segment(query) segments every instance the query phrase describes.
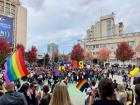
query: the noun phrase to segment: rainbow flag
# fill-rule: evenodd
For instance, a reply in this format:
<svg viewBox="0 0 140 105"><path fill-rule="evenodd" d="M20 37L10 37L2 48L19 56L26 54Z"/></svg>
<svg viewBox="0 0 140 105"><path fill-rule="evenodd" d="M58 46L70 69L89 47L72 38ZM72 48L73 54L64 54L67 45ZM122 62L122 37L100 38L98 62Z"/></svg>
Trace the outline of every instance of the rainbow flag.
<svg viewBox="0 0 140 105"><path fill-rule="evenodd" d="M4 65L5 69L4 74L4 78L7 83L9 83L9 82L17 80L23 77L28 75L29 73L26 67L22 53L22 50L20 49L18 49L13 55L9 57Z"/></svg>
<svg viewBox="0 0 140 105"><path fill-rule="evenodd" d="M84 79L80 81L76 86L76 88L78 88L82 93L87 87L88 89L89 85L87 81L87 80Z"/></svg>

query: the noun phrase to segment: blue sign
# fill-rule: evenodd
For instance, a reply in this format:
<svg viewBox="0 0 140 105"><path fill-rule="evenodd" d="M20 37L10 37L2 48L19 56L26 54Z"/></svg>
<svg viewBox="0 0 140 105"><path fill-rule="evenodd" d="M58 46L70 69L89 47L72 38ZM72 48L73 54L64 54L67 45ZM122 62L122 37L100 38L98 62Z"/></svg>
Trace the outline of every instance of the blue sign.
<svg viewBox="0 0 140 105"><path fill-rule="evenodd" d="M8 42L10 46L12 46L13 32L13 19L12 18L0 15L0 38L4 39Z"/></svg>

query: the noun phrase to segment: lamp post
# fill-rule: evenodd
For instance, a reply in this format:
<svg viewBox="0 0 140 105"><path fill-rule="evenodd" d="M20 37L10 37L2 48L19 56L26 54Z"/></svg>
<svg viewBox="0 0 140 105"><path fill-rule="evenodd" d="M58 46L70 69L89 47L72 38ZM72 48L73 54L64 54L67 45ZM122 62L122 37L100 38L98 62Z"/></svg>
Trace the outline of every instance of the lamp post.
<svg viewBox="0 0 140 105"><path fill-rule="evenodd" d="M45 56L46 54L44 52L44 69L45 67L45 59L46 57Z"/></svg>

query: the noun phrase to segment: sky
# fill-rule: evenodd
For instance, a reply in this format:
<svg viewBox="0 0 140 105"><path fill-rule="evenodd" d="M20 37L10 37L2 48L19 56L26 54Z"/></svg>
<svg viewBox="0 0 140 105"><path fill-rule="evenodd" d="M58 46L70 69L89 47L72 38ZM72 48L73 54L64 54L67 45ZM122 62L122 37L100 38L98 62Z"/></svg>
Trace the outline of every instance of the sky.
<svg viewBox="0 0 140 105"><path fill-rule="evenodd" d="M124 22L125 33L138 32L140 31L140 0L87 0L21 0L22 5L26 7L27 7L28 13L27 20L28 18L27 37L27 45L28 49L33 45L37 46L38 51L42 53L47 52L47 44L53 42L59 45L59 50L62 54L63 51L66 54L70 52L74 44L75 44L80 40L85 38L86 36L86 30L96 23L99 20L100 16L111 14L113 11L115 14L115 21L116 23L120 22Z"/></svg>

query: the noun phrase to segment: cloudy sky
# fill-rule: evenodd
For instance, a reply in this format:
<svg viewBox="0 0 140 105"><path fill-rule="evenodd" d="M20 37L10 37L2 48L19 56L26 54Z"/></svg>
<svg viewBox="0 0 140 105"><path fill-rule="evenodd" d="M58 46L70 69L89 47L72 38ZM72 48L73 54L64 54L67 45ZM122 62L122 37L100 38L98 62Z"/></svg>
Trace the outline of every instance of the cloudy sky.
<svg viewBox="0 0 140 105"><path fill-rule="evenodd" d="M51 42L54 42L58 44L60 52L62 52L67 53L71 51L73 45L78 42L78 40L85 38L86 34L86 30L97 21L98 21L100 16L103 15L109 14L113 12L115 13L115 17L116 23L122 21L124 22L125 27L125 31L126 33L131 32L136 32L140 31L140 0L88 0L21 0L22 4L27 7L28 11L28 37L27 41L27 45L29 49L32 45L36 45L40 52L46 52L47 50L47 44Z"/></svg>

